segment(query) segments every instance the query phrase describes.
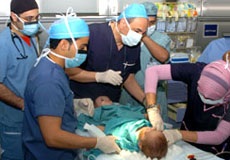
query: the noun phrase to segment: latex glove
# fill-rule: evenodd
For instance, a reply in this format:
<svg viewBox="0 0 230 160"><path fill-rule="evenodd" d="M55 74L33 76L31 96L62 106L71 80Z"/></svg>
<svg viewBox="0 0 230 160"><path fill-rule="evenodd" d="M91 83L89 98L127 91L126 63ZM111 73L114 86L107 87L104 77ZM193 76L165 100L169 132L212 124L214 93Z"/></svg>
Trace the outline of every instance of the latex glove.
<svg viewBox="0 0 230 160"><path fill-rule="evenodd" d="M120 74L121 74L121 71L108 70L104 72L97 72L95 77L96 81L96 82L105 83L109 83L116 86L116 85L120 85L121 84L123 79Z"/></svg>
<svg viewBox="0 0 230 160"><path fill-rule="evenodd" d="M82 113L92 117L94 114L94 105L93 101L89 98L84 98L80 99L74 99L74 109L75 113L77 116L81 114Z"/></svg>
<svg viewBox="0 0 230 160"><path fill-rule="evenodd" d="M105 136L103 137L99 137L97 138L97 142L95 148L97 148L104 152L105 153L111 153L115 152L120 153L121 149L119 147L116 143L115 140L117 139L113 136Z"/></svg>
<svg viewBox="0 0 230 160"><path fill-rule="evenodd" d="M159 109L156 107L152 108L147 109L147 112L149 120L153 128L154 128L159 131L162 131L164 129L163 122L162 118L161 117Z"/></svg>
<svg viewBox="0 0 230 160"><path fill-rule="evenodd" d="M168 146L172 145L173 143L177 142L177 141L182 139L182 135L179 130L173 129L171 130L164 130L163 133L165 136L168 142Z"/></svg>

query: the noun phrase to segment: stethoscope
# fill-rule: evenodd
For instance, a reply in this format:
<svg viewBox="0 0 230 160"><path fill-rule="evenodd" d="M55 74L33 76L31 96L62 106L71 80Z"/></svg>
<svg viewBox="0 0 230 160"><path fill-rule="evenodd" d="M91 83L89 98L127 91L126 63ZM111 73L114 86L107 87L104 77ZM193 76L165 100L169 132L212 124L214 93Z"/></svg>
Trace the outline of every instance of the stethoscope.
<svg viewBox="0 0 230 160"><path fill-rule="evenodd" d="M25 50L25 48L23 44L22 40L16 33L12 32L11 33L11 39L15 47L20 55L20 56L17 57L17 60L27 59L28 57L28 55L26 55ZM38 52L37 48L34 43L32 39L31 40L32 44L36 52L37 57L38 56ZM22 51L20 50L16 43L15 39L20 43L22 50Z"/></svg>

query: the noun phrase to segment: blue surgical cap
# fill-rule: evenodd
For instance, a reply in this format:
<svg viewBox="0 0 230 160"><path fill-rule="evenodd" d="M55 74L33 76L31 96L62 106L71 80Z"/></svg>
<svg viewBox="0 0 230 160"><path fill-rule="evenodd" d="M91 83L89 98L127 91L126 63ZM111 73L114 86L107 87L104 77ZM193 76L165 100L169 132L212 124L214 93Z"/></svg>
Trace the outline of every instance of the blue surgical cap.
<svg viewBox="0 0 230 160"><path fill-rule="evenodd" d="M156 5L154 3L150 2L146 2L142 3L144 6L146 10L148 16L157 16L158 9Z"/></svg>
<svg viewBox="0 0 230 160"><path fill-rule="evenodd" d="M72 33L74 39L75 38L88 37L89 35L89 30L88 26L85 21L79 18L75 17L67 17L67 19L71 33ZM61 19L56 21L50 26L49 33L49 38L52 39L66 39L71 38L71 36L67 28L66 23L65 21L66 17L65 18L61 18Z"/></svg>
<svg viewBox="0 0 230 160"><path fill-rule="evenodd" d="M129 5L120 15L118 18L119 21L120 19L125 17L126 18L148 18L144 5L140 4L134 4L136 3Z"/></svg>

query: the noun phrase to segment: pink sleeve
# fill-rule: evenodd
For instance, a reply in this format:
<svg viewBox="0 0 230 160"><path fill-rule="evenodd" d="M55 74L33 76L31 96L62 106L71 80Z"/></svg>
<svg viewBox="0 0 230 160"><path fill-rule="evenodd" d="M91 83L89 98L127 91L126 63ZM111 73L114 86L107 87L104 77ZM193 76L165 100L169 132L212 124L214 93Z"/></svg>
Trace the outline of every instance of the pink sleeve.
<svg viewBox="0 0 230 160"><path fill-rule="evenodd" d="M167 80L172 79L171 72L171 68L169 64L164 64L166 65L157 65L147 68L145 72L145 93L156 93L158 80Z"/></svg>
<svg viewBox="0 0 230 160"><path fill-rule="evenodd" d="M230 122L223 120L222 119L218 126L216 130L214 131L209 131L197 132L198 136L198 138L197 143L201 144L205 144L216 145L220 144L226 140L230 135Z"/></svg>

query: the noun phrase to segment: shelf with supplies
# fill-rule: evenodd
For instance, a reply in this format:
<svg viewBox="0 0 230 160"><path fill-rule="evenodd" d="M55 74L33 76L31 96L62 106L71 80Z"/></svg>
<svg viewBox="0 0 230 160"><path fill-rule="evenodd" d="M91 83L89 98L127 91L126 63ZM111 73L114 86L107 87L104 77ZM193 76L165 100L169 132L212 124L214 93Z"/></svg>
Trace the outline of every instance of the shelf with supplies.
<svg viewBox="0 0 230 160"><path fill-rule="evenodd" d="M164 33L168 35L172 40L171 45L170 47L172 52L181 51L190 53L190 51L195 45L196 47L196 34L198 19L199 13L197 9L196 8L196 4L188 2L162 2L164 3L159 2L158 3L154 3L156 4L158 8L156 30L162 33Z"/></svg>
<svg viewBox="0 0 230 160"><path fill-rule="evenodd" d="M195 47L196 49L196 34L197 22L197 18L194 19L194 23L188 23L187 20L188 22L190 18L186 17L183 17L185 22L184 23L174 22L174 25L170 24L169 28L168 26L167 17L165 21L161 18L158 19L157 26L157 31L166 34L171 38L171 42L170 47L171 51L176 52L182 52L191 53L191 49L192 51Z"/></svg>

